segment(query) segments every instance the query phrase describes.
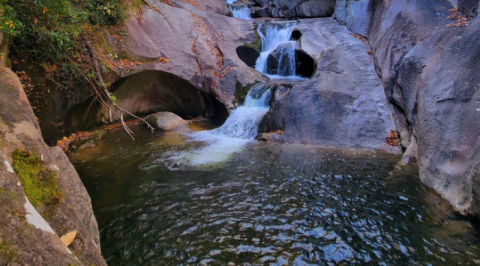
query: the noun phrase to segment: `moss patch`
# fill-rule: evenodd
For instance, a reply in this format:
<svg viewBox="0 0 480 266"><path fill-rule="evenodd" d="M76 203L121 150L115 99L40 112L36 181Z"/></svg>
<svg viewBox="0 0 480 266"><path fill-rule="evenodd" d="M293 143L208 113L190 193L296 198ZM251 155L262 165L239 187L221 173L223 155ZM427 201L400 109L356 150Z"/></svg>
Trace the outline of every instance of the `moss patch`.
<svg viewBox="0 0 480 266"><path fill-rule="evenodd" d="M261 47L262 43L261 39L257 31L258 25L256 28L255 26L254 33L256 38L255 39L253 42L244 44L244 46L255 49L256 50L259 52L261 51Z"/></svg>
<svg viewBox="0 0 480 266"><path fill-rule="evenodd" d="M151 115L147 117L146 120L148 123L155 127L156 127L157 123L157 116L155 115Z"/></svg>
<svg viewBox="0 0 480 266"><path fill-rule="evenodd" d="M56 177L56 173L44 167L42 160L37 156L32 153L25 151L16 150L12 153L13 163L13 167L24 189L26 195L33 206L46 205L51 205L60 202L63 197L62 193L58 187L58 181Z"/></svg>
<svg viewBox="0 0 480 266"><path fill-rule="evenodd" d="M0 241L0 265L6 265L17 260L18 258L17 249L13 248L10 242L6 241Z"/></svg>
<svg viewBox="0 0 480 266"><path fill-rule="evenodd" d="M244 88L241 83L237 82L235 87L235 91L234 95L237 102L242 103L243 103L247 95L249 90L255 85L255 83L249 84L247 84Z"/></svg>

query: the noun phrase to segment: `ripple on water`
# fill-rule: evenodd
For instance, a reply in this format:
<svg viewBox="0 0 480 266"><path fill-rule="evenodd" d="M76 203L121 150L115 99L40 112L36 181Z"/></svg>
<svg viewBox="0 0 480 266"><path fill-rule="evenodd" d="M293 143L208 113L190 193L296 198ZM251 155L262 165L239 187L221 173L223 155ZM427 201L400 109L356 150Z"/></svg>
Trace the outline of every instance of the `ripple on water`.
<svg viewBox="0 0 480 266"><path fill-rule="evenodd" d="M118 159L114 155L118 150L107 151L106 147L120 138L107 135L101 152L85 161L77 162L76 166L91 196L101 230L102 251L110 265L336 265L340 264L421 265L473 265L479 258L479 238L474 229L439 206L446 204L418 182L417 169L405 167L401 170L394 167L398 158L377 153L359 152L355 155L341 151L333 151L303 146L251 144L221 167L213 169L184 169L173 171L161 163L150 169L147 165L173 147L148 145L137 142L135 147L128 147L128 142L114 142L118 145L127 145L122 149L142 150L142 154ZM116 164L114 168L110 166L113 160Z"/></svg>

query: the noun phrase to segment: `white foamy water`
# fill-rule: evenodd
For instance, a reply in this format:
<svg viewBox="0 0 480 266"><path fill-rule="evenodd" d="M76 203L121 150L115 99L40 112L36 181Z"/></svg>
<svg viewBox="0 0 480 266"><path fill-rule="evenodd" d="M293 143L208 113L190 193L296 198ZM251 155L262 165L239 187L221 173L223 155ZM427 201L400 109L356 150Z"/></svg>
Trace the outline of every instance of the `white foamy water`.
<svg viewBox="0 0 480 266"><path fill-rule="evenodd" d="M287 77L291 76L295 78L295 42L290 41L292 33L296 25L296 22L271 22L260 25L257 30L262 42L261 52L259 57L256 62L255 68L262 73L267 74L267 60L269 55L277 49L278 54L277 59L279 62L276 75Z"/></svg>
<svg viewBox="0 0 480 266"><path fill-rule="evenodd" d="M252 19L251 17L250 10L247 5L232 5L231 3L230 8L231 12L232 10L233 15L235 18L244 19Z"/></svg>
<svg viewBox="0 0 480 266"><path fill-rule="evenodd" d="M235 153L242 151L246 144L254 140L258 132L258 126L264 115L268 112L271 93L269 89L262 93L260 97L256 98L252 97L253 87L246 97L244 106L239 107L231 112L231 114L222 126L213 130L197 132L190 134L191 141L197 141L207 144L201 148L178 152L173 152L170 154L166 154L169 167L173 170L180 168L184 165L196 166L222 162L227 160Z"/></svg>

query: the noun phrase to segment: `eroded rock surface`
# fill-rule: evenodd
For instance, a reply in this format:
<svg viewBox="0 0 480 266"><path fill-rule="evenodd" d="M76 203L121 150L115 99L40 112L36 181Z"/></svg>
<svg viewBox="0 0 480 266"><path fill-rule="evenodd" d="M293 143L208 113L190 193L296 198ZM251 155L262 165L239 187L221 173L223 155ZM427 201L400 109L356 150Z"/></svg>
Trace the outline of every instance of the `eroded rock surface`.
<svg viewBox="0 0 480 266"><path fill-rule="evenodd" d="M396 127L390 105L386 99L381 81L375 71L373 63L373 57L367 53L369 46L360 40L355 38L347 28L330 19L319 19L301 20L297 28L302 34L300 41L301 48L317 62L316 72L310 80L280 84L273 96L271 112L266 115L261 127L262 132L278 132L270 138L296 143L352 148L368 148L383 149L395 153L402 152L399 146L391 146L386 143L386 138L391 130L395 131Z"/></svg>
<svg viewBox="0 0 480 266"><path fill-rule="evenodd" d="M480 77L480 19L476 18L469 26L450 28L428 38L413 48L403 59L399 67L397 83L401 91L407 117L411 124L417 136L421 179L428 185L436 189L460 211L480 214L480 153L478 149L480 145Z"/></svg>
<svg viewBox="0 0 480 266"><path fill-rule="evenodd" d="M43 141L38 124L22 87L17 76L9 69L0 66L0 133L0 223L2 227L0 234L0 242L3 247L8 247L7 253L11 255L1 258L9 261L0 261L2 265L106 265L101 255L98 228L93 212L89 196L76 172L66 156L59 147L48 147ZM46 168L55 173L58 180L58 186L63 195L63 199L48 208L35 208L27 202L24 190L20 183L17 175L13 170L11 153L17 149L36 154L43 162ZM58 237L65 234L75 229L78 233L74 241L67 249ZM41 216L36 215L37 210Z"/></svg>
<svg viewBox="0 0 480 266"><path fill-rule="evenodd" d="M176 5L182 8L173 7L159 2L144 8L140 19L133 17L128 20L128 36L121 42L112 42L112 48L124 50L133 59L146 63L142 66L130 68L120 74L124 77L140 71L149 70L160 70L177 76L188 81L196 88L205 93L212 94L221 102L231 107L236 82L244 86L266 79L263 75L248 66L239 59L236 50L239 46L256 41L257 37L254 31L253 21L237 19L214 13L209 13L202 11L187 3L176 1ZM168 59L168 62L162 59Z"/></svg>

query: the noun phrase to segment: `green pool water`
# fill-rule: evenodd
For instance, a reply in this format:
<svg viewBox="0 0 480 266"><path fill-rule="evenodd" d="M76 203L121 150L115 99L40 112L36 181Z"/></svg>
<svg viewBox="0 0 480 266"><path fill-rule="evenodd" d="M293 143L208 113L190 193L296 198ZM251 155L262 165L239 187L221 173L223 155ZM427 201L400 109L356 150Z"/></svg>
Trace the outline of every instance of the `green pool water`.
<svg viewBox="0 0 480 266"><path fill-rule="evenodd" d="M377 151L362 151L330 149L304 145L281 144L270 142L251 142L221 162L205 165L188 165L171 159L176 155L203 148L204 144L198 141L188 141L188 137L180 134L159 132L151 133L142 126L134 126L136 141L132 141L122 130L109 132L95 147L83 149L70 156L90 195L100 229L102 252L109 265L473 265L480 263L480 234L471 223L454 214L445 201L419 182L417 165L402 166L397 164L401 157Z"/></svg>

